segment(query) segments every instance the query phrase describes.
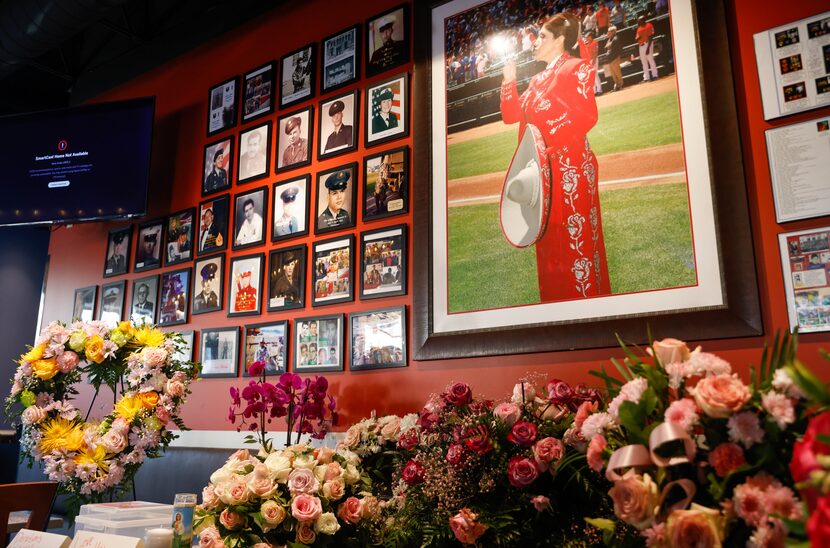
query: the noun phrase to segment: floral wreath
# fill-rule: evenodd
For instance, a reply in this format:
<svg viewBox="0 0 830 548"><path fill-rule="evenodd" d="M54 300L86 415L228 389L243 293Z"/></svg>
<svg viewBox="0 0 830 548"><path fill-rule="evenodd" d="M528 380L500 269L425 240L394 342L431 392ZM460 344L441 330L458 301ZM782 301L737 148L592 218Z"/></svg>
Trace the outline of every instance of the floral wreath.
<svg viewBox="0 0 830 548"><path fill-rule="evenodd" d="M145 458L161 457L161 452L177 436L165 426L171 422L182 430L186 429L177 412L190 391L189 384L199 371L198 363L179 361L173 356L184 348L185 342L179 334L166 334L151 326L135 326L129 321L121 322L114 329L99 320L86 323L75 322L68 326L53 321L39 336L34 347L20 357L10 393L6 400L6 415L13 420L19 418L22 426L20 447L30 466L36 461L42 462L45 474L52 480L60 482L59 492L70 495L67 504L71 512L84 503L102 501L106 495L127 491ZM95 388L96 397L102 385L109 386L115 394L121 393L111 412L102 419L88 421L72 403L72 397L78 393L74 386L82 380L82 372Z"/></svg>

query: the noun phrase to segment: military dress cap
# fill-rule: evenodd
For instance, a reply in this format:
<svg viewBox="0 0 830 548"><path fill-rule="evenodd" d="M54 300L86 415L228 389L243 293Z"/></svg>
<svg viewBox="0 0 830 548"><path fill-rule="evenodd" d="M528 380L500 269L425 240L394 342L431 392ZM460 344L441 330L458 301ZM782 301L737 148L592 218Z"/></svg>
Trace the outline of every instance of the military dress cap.
<svg viewBox="0 0 830 548"><path fill-rule="evenodd" d="M348 170L342 170L334 173L327 178L324 185L331 191L341 191L346 189L350 174Z"/></svg>
<svg viewBox="0 0 830 548"><path fill-rule="evenodd" d="M117 299L119 291L118 288L112 287L108 288L104 291L103 300L107 301L111 301Z"/></svg>
<svg viewBox="0 0 830 548"><path fill-rule="evenodd" d="M299 259L295 255L293 252L287 252L284 258L283 265L285 266L298 262Z"/></svg>
<svg viewBox="0 0 830 548"><path fill-rule="evenodd" d="M112 241L117 245L121 243L124 239L126 234L124 233L126 232L117 232L119 233L115 233L112 237Z"/></svg>
<svg viewBox="0 0 830 548"><path fill-rule="evenodd" d="M396 22L396 17L393 13L381 18L382 19L378 22L379 26L379 31L382 32L388 28L393 27Z"/></svg>
<svg viewBox="0 0 830 548"><path fill-rule="evenodd" d="M340 100L335 100L331 105L328 112L329 116L332 116L336 114L345 110L345 104Z"/></svg>
<svg viewBox="0 0 830 548"><path fill-rule="evenodd" d="M215 278L216 273L218 268L216 264L212 263L207 263L201 270L201 275L203 280L206 281Z"/></svg>
<svg viewBox="0 0 830 548"><path fill-rule="evenodd" d="M288 135L295 128L301 126L301 118L298 116L290 117L286 123L285 129L285 133Z"/></svg>
<svg viewBox="0 0 830 548"><path fill-rule="evenodd" d="M143 238L144 242L156 242L157 240L157 233L153 233L145 234Z"/></svg>
<svg viewBox="0 0 830 548"><path fill-rule="evenodd" d="M297 187L292 186L282 191L280 195L283 202L286 203L294 202L299 191Z"/></svg>
<svg viewBox="0 0 830 548"><path fill-rule="evenodd" d="M394 98L394 94L392 90L388 87L382 90L377 97L377 100L381 101L386 100L391 100Z"/></svg>

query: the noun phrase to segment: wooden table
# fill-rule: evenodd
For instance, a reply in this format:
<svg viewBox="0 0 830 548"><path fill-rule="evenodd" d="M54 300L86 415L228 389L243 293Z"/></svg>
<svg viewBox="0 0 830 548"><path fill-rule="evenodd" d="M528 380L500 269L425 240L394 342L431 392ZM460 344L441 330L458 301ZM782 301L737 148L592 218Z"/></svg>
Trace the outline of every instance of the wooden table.
<svg viewBox="0 0 830 548"><path fill-rule="evenodd" d="M8 533L14 533L26 527L30 512L26 511L18 511L9 513L8 529ZM61 516L50 515L49 521L47 527L49 529L63 527L64 521Z"/></svg>

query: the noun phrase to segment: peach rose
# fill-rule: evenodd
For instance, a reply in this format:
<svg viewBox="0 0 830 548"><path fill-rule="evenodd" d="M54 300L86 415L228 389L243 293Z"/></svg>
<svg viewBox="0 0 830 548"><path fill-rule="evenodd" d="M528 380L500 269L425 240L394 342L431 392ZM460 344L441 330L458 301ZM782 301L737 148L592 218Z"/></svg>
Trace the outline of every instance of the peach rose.
<svg viewBox="0 0 830 548"><path fill-rule="evenodd" d="M249 496L249 492L247 484L243 477L233 473L229 480L220 486L216 487L217 494L223 503L230 505L236 505L248 500Z"/></svg>
<svg viewBox="0 0 830 548"><path fill-rule="evenodd" d="M241 528L245 524L246 520L245 516L227 508L221 512L219 520L224 527L228 529L234 529Z"/></svg>
<svg viewBox="0 0 830 548"><path fill-rule="evenodd" d="M669 516L667 522L667 529L669 544L674 547L719 548L722 544L722 529L719 522L721 521L719 511L693 504L690 510L674 510Z"/></svg>
<svg viewBox="0 0 830 548"><path fill-rule="evenodd" d="M564 454L565 450L564 444L558 439L551 437L547 437L538 441L533 447L534 458L542 470L547 470L550 465L560 460Z"/></svg>
<svg viewBox="0 0 830 548"><path fill-rule="evenodd" d="M184 384L181 382L173 380L169 380L166 384L166 392L172 397L180 397L184 395L185 389Z"/></svg>
<svg viewBox="0 0 830 548"><path fill-rule="evenodd" d="M354 524L360 521L362 517L362 508L361 501L355 497L349 497L339 506L337 514L340 518L346 522Z"/></svg>
<svg viewBox="0 0 830 548"><path fill-rule="evenodd" d="M47 412L42 408L36 405L33 405L26 408L23 412L21 418L23 424L30 425L35 424L43 420L47 416Z"/></svg>
<svg viewBox="0 0 830 548"><path fill-rule="evenodd" d="M214 526L210 526L202 530L199 534L199 544L200 548L220 548L225 547L218 529Z"/></svg>
<svg viewBox="0 0 830 548"><path fill-rule="evenodd" d="M119 453L127 447L128 441L125 435L121 433L121 431L111 428L101 439L102 444L108 453Z"/></svg>
<svg viewBox="0 0 830 548"><path fill-rule="evenodd" d="M316 459L319 464L328 464L332 462L332 459L335 453L334 449L327 447L322 447L315 450L314 454Z"/></svg>
<svg viewBox="0 0 830 548"><path fill-rule="evenodd" d="M261 505L260 512L269 529L273 528L283 522L287 514L286 510L280 505L273 500L268 500Z"/></svg>
<svg viewBox="0 0 830 548"><path fill-rule="evenodd" d="M331 462L326 466L323 478L326 482L334 479L340 479L343 474L343 470L341 465L337 462Z"/></svg>
<svg viewBox="0 0 830 548"><path fill-rule="evenodd" d="M370 495L366 495L363 499L361 503L361 514L363 518L371 518L375 517L379 515L381 510L381 504L379 500L374 496Z"/></svg>
<svg viewBox="0 0 830 548"><path fill-rule="evenodd" d="M663 366L672 363L684 362L688 360L691 353L686 343L680 340L672 338L666 338L659 341L654 341L652 345L653 353ZM651 348L649 352L651 355Z"/></svg>
<svg viewBox="0 0 830 548"><path fill-rule="evenodd" d="M167 351L162 348L154 347L145 347L141 352L141 357L144 364L150 367L159 367L165 364L168 355Z"/></svg>
<svg viewBox="0 0 830 548"><path fill-rule="evenodd" d="M717 375L701 379L693 389L693 396L698 407L707 415L713 418L727 418L740 410L751 397L751 393L748 387L741 382L735 375Z"/></svg>
<svg viewBox="0 0 830 548"><path fill-rule="evenodd" d="M300 522L312 522L318 518L322 513L322 507L320 499L314 496L304 494L300 494L293 499L291 506L292 516Z"/></svg>
<svg viewBox="0 0 830 548"><path fill-rule="evenodd" d="M360 442L360 437L361 437L359 425L355 424L348 429L343 440L339 443L342 447L351 448L357 447Z"/></svg>
<svg viewBox="0 0 830 548"><path fill-rule="evenodd" d="M400 434L400 417L394 416L385 423L381 429L381 436L387 440L397 440Z"/></svg>
<svg viewBox="0 0 830 548"><path fill-rule="evenodd" d="M268 469L263 463L258 463L250 473L246 476L248 488L253 495L262 498L268 498L274 492L275 486L269 475Z"/></svg>
<svg viewBox="0 0 830 548"><path fill-rule="evenodd" d="M474 513L467 508L463 508L459 513L449 519L449 524L456 538L463 544L475 544L480 537L486 532L487 526L477 522L478 515Z"/></svg>
<svg viewBox="0 0 830 548"><path fill-rule="evenodd" d="M316 539L316 535L314 531L311 523L300 523L297 528L296 540L301 544L312 545Z"/></svg>
<svg viewBox="0 0 830 548"><path fill-rule="evenodd" d="M204 487L202 493L202 505L207 509L211 509L217 506L220 502L218 498L215 493L214 489L212 485L207 485L209 486Z"/></svg>
<svg viewBox="0 0 830 548"><path fill-rule="evenodd" d="M333 500L338 500L344 496L345 492L345 486L342 480L338 479L332 479L334 480L326 481L323 485L323 495L327 498Z"/></svg>
<svg viewBox="0 0 830 548"><path fill-rule="evenodd" d="M615 482L609 493L614 505L614 512L619 519L639 529L643 529L650 526L654 519L659 500L657 486L651 479L648 474L639 475L630 470L620 479Z"/></svg>

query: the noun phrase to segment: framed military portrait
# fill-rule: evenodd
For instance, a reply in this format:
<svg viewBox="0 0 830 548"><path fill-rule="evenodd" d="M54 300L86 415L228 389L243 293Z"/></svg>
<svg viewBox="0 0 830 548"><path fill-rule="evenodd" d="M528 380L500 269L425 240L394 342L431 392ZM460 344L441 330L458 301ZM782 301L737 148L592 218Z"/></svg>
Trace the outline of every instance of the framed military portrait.
<svg viewBox="0 0 830 548"><path fill-rule="evenodd" d="M308 218L310 201L309 196L311 178L309 174L294 179L278 182L273 185L273 192L272 241L279 241L308 234L309 230Z"/></svg>
<svg viewBox="0 0 830 548"><path fill-rule="evenodd" d="M369 299L406 294L407 225L403 224L386 228L362 232L360 242L360 299Z"/></svg>
<svg viewBox="0 0 830 548"><path fill-rule="evenodd" d="M328 372L343 371L344 367L343 353L344 335L344 318L343 314L328 315L299 318L295 320L294 338L293 369L294 373L315 372Z"/></svg>
<svg viewBox="0 0 830 548"><path fill-rule="evenodd" d="M227 248L229 224L229 206L230 200L229 195L225 194L216 198L201 202L199 206L199 221L196 239L197 243L197 254L202 255L211 253Z"/></svg>
<svg viewBox="0 0 830 548"><path fill-rule="evenodd" d="M316 60L316 44L312 43L286 55L281 58L280 107L283 108L313 97L315 88Z"/></svg>
<svg viewBox="0 0 830 548"><path fill-rule="evenodd" d="M123 319L124 305L126 286L126 280L119 280L119 281L103 284L101 292L101 304L98 319L111 326L115 325Z"/></svg>
<svg viewBox="0 0 830 548"><path fill-rule="evenodd" d="M254 315L260 314L262 301L263 285L264 253L231 258L230 267L230 273L228 279L228 298L227 313L228 317Z"/></svg>
<svg viewBox="0 0 830 548"><path fill-rule="evenodd" d="M268 300L267 309L269 312L305 307L306 260L307 250L306 244L296 246L272 250L269 259L268 290Z"/></svg>
<svg viewBox="0 0 830 548"><path fill-rule="evenodd" d="M163 243L164 245L163 232L165 223L163 219L156 220L143 223L138 225L137 239L134 266L133 268L134 272L141 272L161 267Z"/></svg>
<svg viewBox="0 0 830 548"><path fill-rule="evenodd" d="M315 242L313 249L313 259L311 265L313 270L311 278L313 286L312 306L318 306L353 301L353 294L354 236L350 235L323 241Z"/></svg>
<svg viewBox="0 0 830 548"><path fill-rule="evenodd" d="M234 137L230 136L222 140L205 145L204 149L202 195L204 196L218 192L230 188L232 181L233 149Z"/></svg>
<svg viewBox="0 0 830 548"><path fill-rule="evenodd" d="M207 135L210 136L235 126L237 119L237 113L236 108L239 78L235 77L209 88L208 100Z"/></svg>
<svg viewBox="0 0 830 548"><path fill-rule="evenodd" d="M406 306L399 306L383 309L349 314L349 336L351 353L349 366L351 370L370 370L384 368L407 367L406 331Z"/></svg>
<svg viewBox="0 0 830 548"><path fill-rule="evenodd" d="M355 25L322 40L321 79L321 92L326 93L357 81L360 76L360 25Z"/></svg>
<svg viewBox="0 0 830 548"><path fill-rule="evenodd" d="M317 178L317 200L315 210L315 234L325 233L355 226L355 217L357 173L357 163L352 163L318 173Z"/></svg>
<svg viewBox="0 0 830 548"><path fill-rule="evenodd" d="M242 121L246 122L273 112L275 104L273 90L276 71L276 63L271 61L244 74L243 83Z"/></svg>
<svg viewBox="0 0 830 548"><path fill-rule="evenodd" d="M357 149L358 130L359 90L356 89L345 94L320 102L318 112L319 116L318 127L318 161Z"/></svg>
<svg viewBox="0 0 830 548"><path fill-rule="evenodd" d="M79 320L85 322L91 322L94 318L95 308L97 297L98 289L97 285L74 289L74 301L71 321Z"/></svg>
<svg viewBox="0 0 830 548"><path fill-rule="evenodd" d="M223 305L223 297L225 262L225 253L201 258L195 261L194 268L194 277L193 298L191 308L193 315L221 310Z"/></svg>
<svg viewBox="0 0 830 548"><path fill-rule="evenodd" d="M409 148L405 146L364 157L362 216L364 221L372 220L407 213L409 209Z"/></svg>
<svg viewBox="0 0 830 548"><path fill-rule="evenodd" d="M131 225L110 230L108 236L103 277L110 277L127 274L129 266L128 262L130 255L130 243L132 231L132 225Z"/></svg>
<svg viewBox="0 0 830 548"><path fill-rule="evenodd" d="M238 377L239 327L229 327L202 329L200 337L200 353L199 357L201 364L200 377L207 378Z"/></svg>
<svg viewBox="0 0 830 548"><path fill-rule="evenodd" d="M195 208L191 208L171 214L167 217L165 222L166 230L164 244L165 248L164 255L164 263L166 266L173 265L188 261L192 259L194 255L193 251L194 247L193 238L195 222Z"/></svg>
<svg viewBox="0 0 830 548"><path fill-rule="evenodd" d="M234 250L255 246L265 242L265 220L267 216L268 196L268 188L264 186L259 188L235 195L234 220L234 238L232 246Z"/></svg>
<svg viewBox="0 0 830 548"><path fill-rule="evenodd" d="M162 273L161 278L158 297L158 326L164 326L175 325L187 323L188 309L190 290L190 284L191 268L186 268Z"/></svg>
<svg viewBox="0 0 830 548"><path fill-rule="evenodd" d="M257 324L245 326L243 349L243 363L242 373L244 377L251 376L249 369L254 362L263 362L265 376L281 374L287 371L288 348L290 341L288 331L288 320Z"/></svg>
<svg viewBox="0 0 830 548"><path fill-rule="evenodd" d="M134 325L146 324L151 325L155 323L156 319L156 300L158 293L159 275L153 275L134 280L132 286L132 296L130 312L130 319Z"/></svg>
<svg viewBox="0 0 830 548"><path fill-rule="evenodd" d="M269 173L271 138L271 131L272 123L270 121L240 132L239 139L239 145L240 149L238 167L238 175L237 180L240 184L267 177Z"/></svg>
<svg viewBox="0 0 830 548"><path fill-rule="evenodd" d="M370 77L408 62L410 57L409 14L409 4L404 4L369 19L366 23L366 57L367 61L366 76Z"/></svg>
<svg viewBox="0 0 830 548"><path fill-rule="evenodd" d="M280 116L277 121L277 132L275 154L276 173L278 173L311 164L313 133L313 107L309 106L307 108Z"/></svg>
<svg viewBox="0 0 830 548"><path fill-rule="evenodd" d="M407 72L395 77L376 84L367 88L366 95L366 104L364 109L366 126L365 141L365 146L371 146L409 135L409 76Z"/></svg>

